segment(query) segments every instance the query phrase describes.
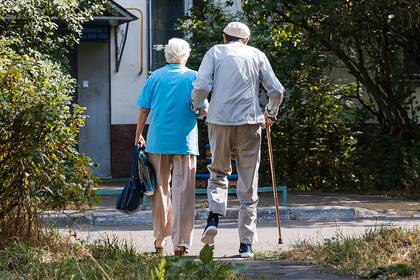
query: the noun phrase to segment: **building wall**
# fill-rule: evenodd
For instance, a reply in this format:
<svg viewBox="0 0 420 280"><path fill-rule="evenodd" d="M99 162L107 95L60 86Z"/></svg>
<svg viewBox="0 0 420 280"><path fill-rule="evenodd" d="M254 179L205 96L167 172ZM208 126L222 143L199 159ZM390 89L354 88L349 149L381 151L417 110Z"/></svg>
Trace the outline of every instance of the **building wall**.
<svg viewBox="0 0 420 280"><path fill-rule="evenodd" d="M114 54L115 50L114 37L114 32L111 32L111 90L112 94L111 99L111 125L117 125L134 124L136 121L136 108L135 103L139 93L143 86L147 77L147 30L147 22L145 18L147 13L145 0L120 0L116 2L128 10L140 19L129 23L128 36L118 73L116 70L116 59ZM137 9L143 11L144 17L144 23L143 30L141 30L141 14ZM141 36L143 36L144 40L143 54L141 53ZM120 30L125 30L125 26L121 26ZM118 42L122 38L118 36ZM143 57L143 61L141 61L141 54ZM140 73L142 67L144 70Z"/></svg>
<svg viewBox="0 0 420 280"><path fill-rule="evenodd" d="M161 30L157 27L163 28L158 34L150 33L155 36L158 35L164 41L161 37L170 36L175 36L170 23L174 20L174 14L181 12L184 13L192 4L192 0L167 1L169 0L154 1L150 0L150 3L154 3L156 9L154 14L158 16L152 20L147 18L148 14L146 0L117 0L116 2L139 18L137 21L130 22L126 44L118 72L116 72L115 43L115 33L111 31L111 125L111 129L110 133L111 143L111 155L112 177L128 177L130 169L131 151L133 149L136 125L137 112L136 101L144 85L148 75L148 55L150 48L152 47L147 34L151 30ZM174 4L174 9L167 9L169 6L163 6L166 2ZM161 67L164 62L160 60L157 67ZM117 42L121 42L121 36L118 34ZM151 29L149 22L153 23L154 29ZM118 29L126 31L124 25Z"/></svg>
<svg viewBox="0 0 420 280"><path fill-rule="evenodd" d="M130 170L131 151L133 148L136 125L137 109L135 105L139 93L142 89L147 78L147 67L148 63L147 58L148 43L147 32L147 12L146 0L118 0L117 3L139 18L138 20L130 22L126 44L118 72L116 72L115 41L115 33L111 31L111 128L110 134L111 146L111 153L112 177L128 177ZM119 32L118 40L119 44L123 38ZM122 25L118 30L125 31L125 25ZM142 51L141 40L143 36L143 51ZM143 19L143 29L141 24Z"/></svg>

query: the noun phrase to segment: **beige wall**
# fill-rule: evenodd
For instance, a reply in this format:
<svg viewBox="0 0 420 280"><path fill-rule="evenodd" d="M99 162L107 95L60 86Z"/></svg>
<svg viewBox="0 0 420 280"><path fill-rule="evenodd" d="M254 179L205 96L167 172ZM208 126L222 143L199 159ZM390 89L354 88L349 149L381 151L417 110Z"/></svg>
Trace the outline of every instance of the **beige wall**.
<svg viewBox="0 0 420 280"><path fill-rule="evenodd" d="M135 105L137 97L144 85L147 75L147 49L148 43L147 41L146 0L118 0L116 2L138 17L139 19L130 23L126 45L118 73L116 72L115 63L115 57L114 32L111 32L111 111L111 124L135 124L137 109ZM141 30L141 16L140 12L131 8L143 10L144 18L143 30ZM141 48L140 39L143 35L144 48L143 46L143 61L141 64ZM144 71L140 74L141 65Z"/></svg>

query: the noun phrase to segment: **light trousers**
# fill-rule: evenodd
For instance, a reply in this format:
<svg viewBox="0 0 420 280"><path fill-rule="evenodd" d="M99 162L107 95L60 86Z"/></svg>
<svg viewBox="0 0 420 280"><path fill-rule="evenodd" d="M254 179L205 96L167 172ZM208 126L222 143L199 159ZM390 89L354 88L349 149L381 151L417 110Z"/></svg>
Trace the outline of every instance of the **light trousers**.
<svg viewBox="0 0 420 280"><path fill-rule="evenodd" d="M181 246L189 247L192 243L192 239L194 223L195 199L195 184L196 162L196 156L192 155L149 154L149 158L154 168L156 175L156 189L153 198L152 212L153 222L153 230L155 239L162 240L171 235L174 247Z"/></svg>
<svg viewBox="0 0 420 280"><path fill-rule="evenodd" d="M227 176L231 174L231 154L235 156L237 172L238 172L237 195L240 202L240 207L238 217L238 227L240 242L249 244L257 241L256 223L257 217L258 191L258 171L260 160L261 138L261 126L257 124L253 125L245 125L233 126L209 124L208 129L211 153L212 153L212 163L207 167L210 173L210 177L207 190L210 211L223 215L227 213L226 212L228 193L228 181Z"/></svg>

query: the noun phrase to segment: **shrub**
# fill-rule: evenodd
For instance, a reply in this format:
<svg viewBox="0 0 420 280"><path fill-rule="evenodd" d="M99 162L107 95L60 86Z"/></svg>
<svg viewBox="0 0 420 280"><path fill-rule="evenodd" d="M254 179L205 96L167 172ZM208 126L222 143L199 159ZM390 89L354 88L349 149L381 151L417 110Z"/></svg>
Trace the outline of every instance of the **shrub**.
<svg viewBox="0 0 420 280"><path fill-rule="evenodd" d="M88 167L90 160L77 151L78 132L85 120L84 109L71 103L75 83L70 76L63 73L59 65L44 58L40 53L34 52L30 55L22 55L18 54L10 48L10 40L0 37L0 199L0 248L8 243L11 239L19 237L28 240L36 238L38 232L38 213L47 210L60 210L71 204L77 207L95 202L92 187L95 181Z"/></svg>

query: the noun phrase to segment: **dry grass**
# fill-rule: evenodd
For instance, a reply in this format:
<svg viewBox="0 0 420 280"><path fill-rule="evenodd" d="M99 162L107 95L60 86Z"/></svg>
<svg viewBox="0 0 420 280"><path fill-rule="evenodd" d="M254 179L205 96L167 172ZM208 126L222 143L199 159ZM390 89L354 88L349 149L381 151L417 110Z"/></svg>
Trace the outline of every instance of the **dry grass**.
<svg viewBox="0 0 420 280"><path fill-rule="evenodd" d="M17 242L0 251L0 279L40 279L44 280L79 279L153 279L157 280L188 279L235 280L242 279L237 272L236 267L228 263L221 263L213 260L213 248L207 247L203 250L204 257L199 260L191 260L184 258L169 257L165 258L157 255L140 253L129 243L113 238L106 238L93 244L85 244L73 241L55 234L50 239L36 245L29 245L23 242ZM201 275L195 278L194 275Z"/></svg>
<svg viewBox="0 0 420 280"><path fill-rule="evenodd" d="M289 251L275 251L267 253L260 253L256 255L256 259L275 259L301 261L308 263L314 264L323 268L340 273L367 278L392 279L420 279L420 228L411 228L413 229L390 227L375 228L377 229L368 230L360 237L348 236L338 233L335 237L325 240L323 244L313 244L306 242L302 242L293 249Z"/></svg>

